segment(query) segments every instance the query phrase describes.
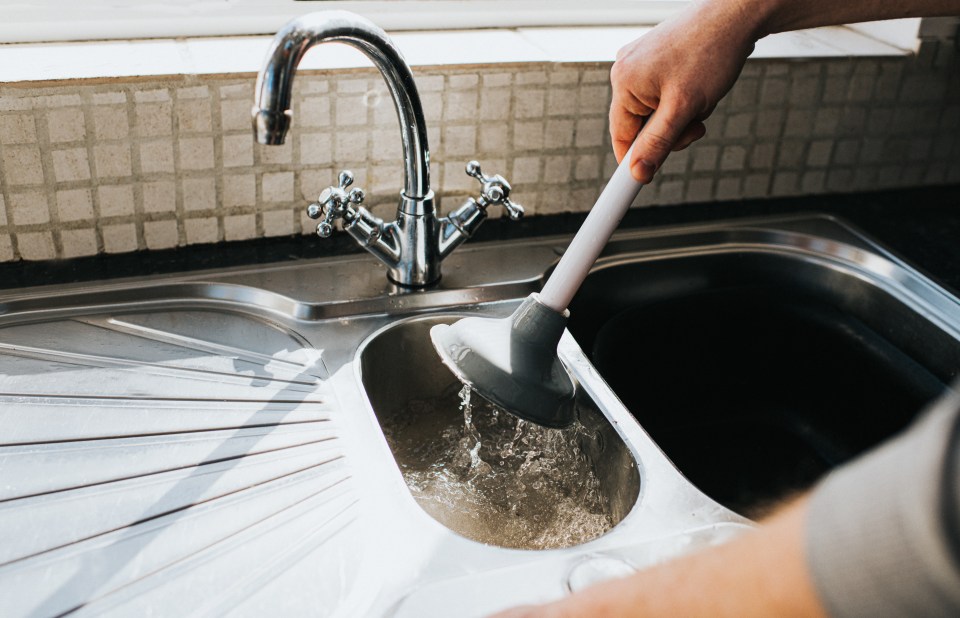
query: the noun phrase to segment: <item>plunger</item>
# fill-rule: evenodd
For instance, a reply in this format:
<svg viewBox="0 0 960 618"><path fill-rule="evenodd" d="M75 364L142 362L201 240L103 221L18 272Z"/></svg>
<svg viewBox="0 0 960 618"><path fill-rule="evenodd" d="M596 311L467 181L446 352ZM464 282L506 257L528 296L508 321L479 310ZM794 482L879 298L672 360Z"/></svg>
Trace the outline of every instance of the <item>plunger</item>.
<svg viewBox="0 0 960 618"><path fill-rule="evenodd" d="M483 397L520 418L553 428L567 427L574 419L575 382L558 357L557 349L569 315L567 307L643 185L634 179L630 171L631 146L540 293L530 294L511 316L501 319L472 317L462 319L451 325L442 324L431 327L430 336L445 365L464 383Z"/></svg>

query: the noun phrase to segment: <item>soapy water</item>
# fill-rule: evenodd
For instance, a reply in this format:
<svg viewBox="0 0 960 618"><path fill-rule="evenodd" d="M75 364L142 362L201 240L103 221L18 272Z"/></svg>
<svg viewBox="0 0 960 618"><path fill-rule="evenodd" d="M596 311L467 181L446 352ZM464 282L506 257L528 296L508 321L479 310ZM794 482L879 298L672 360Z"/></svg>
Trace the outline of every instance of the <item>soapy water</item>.
<svg viewBox="0 0 960 618"><path fill-rule="evenodd" d="M550 429L519 419L481 398L472 396L468 385L460 391L462 417L438 414L436 401L413 401L395 417L396 423L383 428L410 491L423 509L446 526L476 541L512 548L543 549L573 546L599 536L614 526L610 508L589 458L579 446L587 430L577 421L567 430ZM402 430L409 425L428 425L431 418L450 419L433 428L438 432L432 436L419 432L414 436Z"/></svg>

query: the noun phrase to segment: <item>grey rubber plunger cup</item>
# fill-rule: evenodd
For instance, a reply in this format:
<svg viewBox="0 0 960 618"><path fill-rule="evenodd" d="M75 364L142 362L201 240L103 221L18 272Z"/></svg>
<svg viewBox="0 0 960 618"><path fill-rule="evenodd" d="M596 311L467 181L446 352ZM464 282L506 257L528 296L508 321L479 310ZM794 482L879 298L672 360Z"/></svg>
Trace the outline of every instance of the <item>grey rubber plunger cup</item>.
<svg viewBox="0 0 960 618"><path fill-rule="evenodd" d="M430 336L443 361L460 380L474 388L483 397L521 418L552 428L566 427L574 420L574 381L557 356L557 347L565 328L569 311L559 313L540 302L539 295L532 293L508 319L469 317L450 325L438 324L431 329Z"/></svg>
<svg viewBox="0 0 960 618"><path fill-rule="evenodd" d="M460 380L469 385L480 395L519 417L550 427L565 427L573 421L574 382L557 356L557 348L569 314L567 307L617 226L643 185L632 178L630 170L632 147L624 157L540 293L529 296L510 317L504 319L466 318L452 325L436 325L431 330L431 338L444 362Z"/></svg>

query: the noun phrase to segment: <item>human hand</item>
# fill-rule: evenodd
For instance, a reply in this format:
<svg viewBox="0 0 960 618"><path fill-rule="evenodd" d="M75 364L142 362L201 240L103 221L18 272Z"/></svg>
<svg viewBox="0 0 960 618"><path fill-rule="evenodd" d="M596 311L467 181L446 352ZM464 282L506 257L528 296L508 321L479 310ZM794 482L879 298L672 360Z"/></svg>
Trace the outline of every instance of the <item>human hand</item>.
<svg viewBox="0 0 960 618"><path fill-rule="evenodd" d="M611 71L613 95L609 118L612 144L619 163L644 127L632 155L631 172L638 181L648 183L671 151L681 150L705 135L704 120L710 115L719 101L731 88L758 38L764 17L763 12L744 0L700 0L620 50Z"/></svg>

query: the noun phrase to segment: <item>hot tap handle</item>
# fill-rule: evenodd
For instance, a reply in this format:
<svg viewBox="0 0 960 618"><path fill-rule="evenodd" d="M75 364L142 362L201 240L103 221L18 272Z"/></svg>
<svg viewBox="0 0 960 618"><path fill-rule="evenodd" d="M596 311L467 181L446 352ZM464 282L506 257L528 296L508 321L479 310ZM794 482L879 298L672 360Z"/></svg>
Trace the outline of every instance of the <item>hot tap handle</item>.
<svg viewBox="0 0 960 618"><path fill-rule="evenodd" d="M523 207L509 199L511 187L508 181L500 175L486 176L483 172L478 161L469 161L466 166L466 174L477 179L481 184L481 192L477 203L484 209L491 205L502 205L506 210L512 221L521 218L524 212Z"/></svg>
<svg viewBox="0 0 960 618"><path fill-rule="evenodd" d="M317 234L324 239L332 234L335 220L341 218L349 222L356 218L357 212L351 204L361 204L364 199L364 193L360 188L355 188L347 192L347 188L354 182L354 175L349 171L345 170L338 175L338 185L328 187L322 191L316 202L307 207L307 213L310 218L317 219L323 216L323 220L317 225Z"/></svg>

